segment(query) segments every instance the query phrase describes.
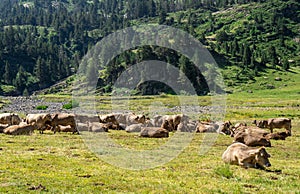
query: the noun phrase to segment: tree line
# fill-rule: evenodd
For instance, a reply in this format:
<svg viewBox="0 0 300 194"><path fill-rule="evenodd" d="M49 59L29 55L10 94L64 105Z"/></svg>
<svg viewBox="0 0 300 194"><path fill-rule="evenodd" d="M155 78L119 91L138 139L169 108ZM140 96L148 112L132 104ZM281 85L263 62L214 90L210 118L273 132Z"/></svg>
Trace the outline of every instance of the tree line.
<svg viewBox="0 0 300 194"><path fill-rule="evenodd" d="M47 87L75 73L82 58L93 45L112 32L140 23L154 22L183 29L198 39L209 48L213 55L220 58L223 65L239 65L243 70L252 69L257 73L260 68L265 68L267 64L271 64L275 68L281 65L284 70L289 69L288 56L292 56L298 48L291 49L290 39L296 35L287 25L289 21L300 22L297 13L289 10L299 10L299 4L295 1L274 1L277 9L271 14L264 15L263 11L251 12L249 22L245 22L244 27L232 34L224 19L211 14L221 8L227 8L241 4L266 2L257 0L205 0L201 1L191 0L121 0L89 1L83 0L63 1L39 0L26 1L26 5L20 1L10 0L2 0L0 4L0 41L0 70L2 74L1 85L13 86L12 94L23 95ZM200 72L194 71L193 66L190 61L179 54L163 48L143 47L137 48L138 52L128 51L114 59L108 67L98 84L101 92L110 92L114 78L128 66L145 59L163 60L181 69L199 89L199 94L204 92L205 84ZM142 94L147 92L147 85L140 88ZM214 40L206 38L214 34L216 35ZM267 43L272 40L272 44ZM157 86L163 88L166 86Z"/></svg>

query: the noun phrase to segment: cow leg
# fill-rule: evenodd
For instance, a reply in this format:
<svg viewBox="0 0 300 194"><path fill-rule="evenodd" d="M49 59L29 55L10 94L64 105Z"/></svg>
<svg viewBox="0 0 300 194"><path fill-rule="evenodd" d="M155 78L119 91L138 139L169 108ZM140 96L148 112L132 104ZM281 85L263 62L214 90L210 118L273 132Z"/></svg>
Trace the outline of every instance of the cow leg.
<svg viewBox="0 0 300 194"><path fill-rule="evenodd" d="M54 135L56 132L56 130L57 126L54 126L53 129Z"/></svg>

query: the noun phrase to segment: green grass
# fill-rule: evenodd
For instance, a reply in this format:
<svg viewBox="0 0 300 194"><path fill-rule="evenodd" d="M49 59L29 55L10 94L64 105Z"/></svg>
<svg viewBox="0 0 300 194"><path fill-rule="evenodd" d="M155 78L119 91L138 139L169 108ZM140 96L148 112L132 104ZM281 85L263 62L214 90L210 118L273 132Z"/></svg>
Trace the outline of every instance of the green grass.
<svg viewBox="0 0 300 194"><path fill-rule="evenodd" d="M227 96L227 105L225 119L230 119L233 123L243 121L249 124L255 119L286 116L292 119L292 136L283 141L272 141L272 147L266 149L271 155L270 161L272 165L269 172L255 169L246 169L236 166L225 166L221 159L221 155L232 142L232 137L219 135L206 154L199 155L205 136L210 138L211 134L196 134L188 147L170 162L152 169L134 171L120 168L107 163L90 151L81 136L61 133L54 134L50 131L43 134L36 132L30 136L11 136L0 134L0 193L33 193L37 192L48 193L89 193L93 192L104 193L288 193L299 193L300 177L300 140L299 86L300 80L299 75L292 73L281 76L285 81L286 87L278 88L272 90L260 89L258 84L249 85L254 92L248 94L247 90L235 91ZM129 101L129 110L135 111L148 110L156 111L162 107L170 108L180 105L180 99L190 105L199 105L204 106L211 105L211 96L197 97L196 104L191 96L180 96L162 95L160 96L129 96L116 99L120 106L124 106L122 101ZM167 139L155 139L139 138L137 134L129 134L123 131L111 131L108 135L111 139L124 148L139 150L147 150L156 148L169 140ZM96 105L99 110L110 112L112 107L112 96L96 96ZM71 95L47 95L42 97L47 101L70 102ZM41 189L37 191L29 190L40 185L45 186L45 190ZM204 118L203 113L195 113L195 118ZM93 99L90 97L84 97L83 101ZM90 106L80 102L80 106ZM124 162L131 162L130 158ZM296 68L292 70L299 72ZM280 130L275 128L275 132Z"/></svg>
<svg viewBox="0 0 300 194"><path fill-rule="evenodd" d="M12 136L0 135L1 140L0 147L0 158L2 162L0 169L0 192L19 193L30 192L29 188L40 184L47 188L42 192L57 193L89 193L95 191L106 193L254 193L283 193L287 191L294 193L298 191L300 182L299 176L300 172L299 138L300 134L298 130L300 126L298 121L295 126L293 136L284 141L272 141L273 147L266 149L271 155L270 162L272 163L271 172L253 169L244 169L237 166L225 166L220 158L223 152L233 140L227 136L219 136L214 144L205 155L198 155L205 134L195 134L193 141L180 155L170 162L153 169L134 171L116 167L104 162L89 150L79 135L68 134L53 134L49 132L45 134L35 133L31 136ZM110 135L112 139L124 146L128 146L132 149L148 149L156 146L165 140L139 138L135 135L119 131L113 131Z"/></svg>

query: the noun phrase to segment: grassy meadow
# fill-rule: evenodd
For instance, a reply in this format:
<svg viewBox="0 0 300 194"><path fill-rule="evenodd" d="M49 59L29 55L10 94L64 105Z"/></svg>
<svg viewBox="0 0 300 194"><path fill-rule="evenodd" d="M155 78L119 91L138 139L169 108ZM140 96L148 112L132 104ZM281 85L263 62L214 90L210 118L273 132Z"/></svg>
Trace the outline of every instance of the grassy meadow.
<svg viewBox="0 0 300 194"><path fill-rule="evenodd" d="M300 79L298 75L292 73L281 77L294 80L289 82L286 87L284 82L274 82L276 89L263 89L259 82L250 86L245 85L235 89L234 93L227 95L225 120L231 120L233 123L243 121L251 125L251 120L272 117L288 117L292 119L292 136L283 141L272 141L272 147L266 149L271 155L270 161L272 165L268 170L244 169L238 166L225 166L221 159L221 155L232 141L232 137L219 135L205 154L199 154L203 143L213 135L211 134L194 134L192 141L179 155L169 162L151 169L141 170L130 170L117 167L107 163L88 149L80 135L75 135L62 133L54 134L50 131L43 134L36 132L30 136L11 136L0 134L0 193L133 193L300 193L300 108L299 89ZM162 95L158 96L129 97L129 110L137 112L146 110L159 112L164 110L163 107L170 108L181 105L177 96ZM167 139L151 139L139 138L137 134L128 134L123 131L109 131L108 136L122 147L137 150L147 150L156 148L169 140ZM96 108L108 112L112 108L110 96L100 96L96 98ZM66 95L47 95L42 98L51 101L69 101L71 97ZM197 105L204 106L211 105L211 96L198 97ZM194 114L195 119L203 119L208 115ZM188 99L192 97L181 97L194 106L194 101ZM273 78L262 78L262 80L273 82ZM125 162L131 162L130 158Z"/></svg>

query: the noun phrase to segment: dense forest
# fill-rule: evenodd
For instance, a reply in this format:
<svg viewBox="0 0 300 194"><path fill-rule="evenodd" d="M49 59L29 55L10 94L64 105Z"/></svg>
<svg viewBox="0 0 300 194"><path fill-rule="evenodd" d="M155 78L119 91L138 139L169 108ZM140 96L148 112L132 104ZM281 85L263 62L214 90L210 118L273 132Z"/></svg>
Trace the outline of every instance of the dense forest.
<svg viewBox="0 0 300 194"><path fill-rule="evenodd" d="M154 23L166 25L181 29L196 37L202 44L206 46L223 69L234 67L233 77L224 77L238 82L259 76L259 72L267 68L283 71L288 71L291 66L299 65L300 59L300 3L296 0L273 0L269 1L259 0L152 0L58 0L54 1L48 0L1 0L0 5L0 66L1 80L0 95L28 95L35 91L48 87L76 73L81 60L91 47L103 38L119 29L141 24ZM199 95L209 92L202 74L195 67L190 60L173 50L154 46L144 46L122 53L113 59L99 78L97 87L99 92L111 92L114 81L127 67L145 60L157 60L164 61L182 70L194 86ZM160 92L173 93L168 87L160 83L149 83L137 86L137 92L141 94L156 94ZM230 84L236 84L232 80ZM178 76L179 83L181 78Z"/></svg>

